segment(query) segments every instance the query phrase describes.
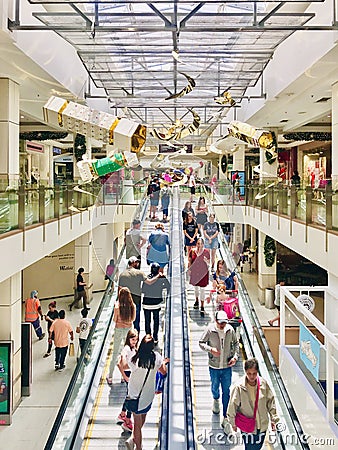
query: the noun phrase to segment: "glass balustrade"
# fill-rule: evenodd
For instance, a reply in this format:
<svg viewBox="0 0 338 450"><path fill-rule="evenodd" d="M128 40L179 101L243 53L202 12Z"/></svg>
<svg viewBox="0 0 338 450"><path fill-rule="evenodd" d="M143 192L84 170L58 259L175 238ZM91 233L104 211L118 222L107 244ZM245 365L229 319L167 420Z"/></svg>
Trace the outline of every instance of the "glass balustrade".
<svg viewBox="0 0 338 450"><path fill-rule="evenodd" d="M145 194L148 185L143 180L138 182L131 180L121 181L117 184L102 184L98 180L92 184L82 185L80 190L74 190L75 184L64 184L53 187L42 186L34 188L29 188L22 186L18 189L4 190L0 191L0 233L4 233L62 217L68 214L74 214L93 205L138 204ZM196 195L206 195L216 203L226 205L245 205L250 206L288 217L292 219L322 227L328 230L338 230L338 193L332 192L331 187L327 186L322 189L313 189L309 187L296 189L295 186L289 186L278 184L272 185L268 183L262 184L254 183L241 187L239 192L228 182L222 182L214 184L212 189L203 185L199 186ZM187 186L181 186L180 189L183 195L189 196L190 190Z"/></svg>

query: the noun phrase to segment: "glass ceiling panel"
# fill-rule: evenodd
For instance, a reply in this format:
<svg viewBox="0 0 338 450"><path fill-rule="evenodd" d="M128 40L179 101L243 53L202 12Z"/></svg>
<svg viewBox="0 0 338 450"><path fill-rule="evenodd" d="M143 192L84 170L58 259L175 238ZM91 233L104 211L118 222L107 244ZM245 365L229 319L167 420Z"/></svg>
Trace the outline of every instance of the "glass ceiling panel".
<svg viewBox="0 0 338 450"><path fill-rule="evenodd" d="M259 82L262 72L272 57L274 51L288 36L308 22L312 16L305 13L306 5L300 7L301 2L272 3L268 1L223 3L218 1L211 1L202 3L185 1L170 2L114 1L116 2L64 1L59 3L55 0L47 1L34 0L30 2L46 4L46 12L33 14L45 25L53 29L75 48L96 86L104 88L110 102L120 107L141 108L134 113L155 121L157 117L168 120L159 108L176 109L176 114L186 114L187 108L204 106L201 112L202 120L206 120L223 108L215 103L214 97L222 94L224 90L229 90L239 107L246 90ZM163 99L173 93L178 92L186 86L188 81L180 71L194 79L196 86L190 93L178 99L167 102ZM296 15L293 3L298 5ZM171 53L175 51L175 59ZM151 113L147 114L147 107Z"/></svg>

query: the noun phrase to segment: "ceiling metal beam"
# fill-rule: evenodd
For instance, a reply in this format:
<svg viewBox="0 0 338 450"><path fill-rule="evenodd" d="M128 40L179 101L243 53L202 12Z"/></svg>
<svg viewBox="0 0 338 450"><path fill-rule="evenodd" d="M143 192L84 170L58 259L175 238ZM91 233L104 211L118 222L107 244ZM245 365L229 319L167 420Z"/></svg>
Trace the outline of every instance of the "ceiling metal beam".
<svg viewBox="0 0 338 450"><path fill-rule="evenodd" d="M77 14L75 15L78 15L83 18L87 26L87 28L91 28L93 22L73 3L70 3L70 6L75 10Z"/></svg>
<svg viewBox="0 0 338 450"><path fill-rule="evenodd" d="M242 25L206 27L186 27L181 29L180 32L196 33L200 34L205 33L243 32L286 31L290 32L299 31L333 31L338 30L338 24L333 24L331 25L271 25L267 26L251 25ZM162 33L166 31L170 32L177 31L177 27L173 26L136 26L107 26L104 25L96 27L96 33L130 33L134 32L157 33ZM21 25L11 22L9 25L10 30L14 31L54 31L59 33L66 32L71 34L76 33L86 32L89 30L83 26L69 25L45 25L41 26L37 25Z"/></svg>
<svg viewBox="0 0 338 450"><path fill-rule="evenodd" d="M54 4L60 4L64 5L72 2L78 4L90 4L94 2L91 0L43 0L27 0L32 4L45 4L49 5ZM126 3L134 3L138 4L149 3L149 0L131 0L127 1L117 0L100 0L101 5L111 4L116 6L118 4L124 5ZM263 4L271 2L271 3L275 3L275 0L255 0L257 4L261 3ZM156 4L166 4L169 3L165 0L156 0L151 3ZM218 3L222 4L229 3L234 3L234 0L220 0ZM191 4L191 0L180 0L180 4ZM326 0L312 0L311 3L322 3ZM205 0L204 3L209 3L216 4L215 0ZM309 3L309 0L297 0L297 3ZM287 3L295 4L295 0L286 0L286 4ZM248 2L242 2L245 3L250 3Z"/></svg>
<svg viewBox="0 0 338 450"><path fill-rule="evenodd" d="M166 26L172 26L172 23L168 20L166 16L165 16L151 3L147 3L148 7L153 10L154 13L163 20ZM133 14L134 16L134 13Z"/></svg>

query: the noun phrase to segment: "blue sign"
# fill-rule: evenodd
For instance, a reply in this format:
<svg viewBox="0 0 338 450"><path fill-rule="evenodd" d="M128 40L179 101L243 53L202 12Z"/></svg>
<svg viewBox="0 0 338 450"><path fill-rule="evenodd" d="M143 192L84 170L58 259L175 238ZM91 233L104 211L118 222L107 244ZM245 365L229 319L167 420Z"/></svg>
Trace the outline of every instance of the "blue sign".
<svg viewBox="0 0 338 450"><path fill-rule="evenodd" d="M319 381L319 375L320 353L321 344L318 340L308 329L301 321L299 321L300 329L299 338L300 354L300 358L303 362L306 367L312 374L317 381Z"/></svg>

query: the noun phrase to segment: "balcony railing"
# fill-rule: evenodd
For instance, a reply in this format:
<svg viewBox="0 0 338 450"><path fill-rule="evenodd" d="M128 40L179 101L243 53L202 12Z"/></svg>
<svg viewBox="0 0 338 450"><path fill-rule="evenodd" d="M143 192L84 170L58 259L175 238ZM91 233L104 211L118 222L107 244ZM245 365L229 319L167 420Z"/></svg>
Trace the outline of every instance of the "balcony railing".
<svg viewBox="0 0 338 450"><path fill-rule="evenodd" d="M43 224L50 220L58 219L64 216L80 212L93 205L139 204L147 185L143 182L134 182L130 180L116 184L100 184L98 181L92 184L82 185L81 188L84 192L78 191L73 188L79 185L74 183L57 185L53 187L40 186L35 188L27 187L23 185L16 189L0 191L0 234L6 233L15 230L23 230L28 227L35 224Z"/></svg>

